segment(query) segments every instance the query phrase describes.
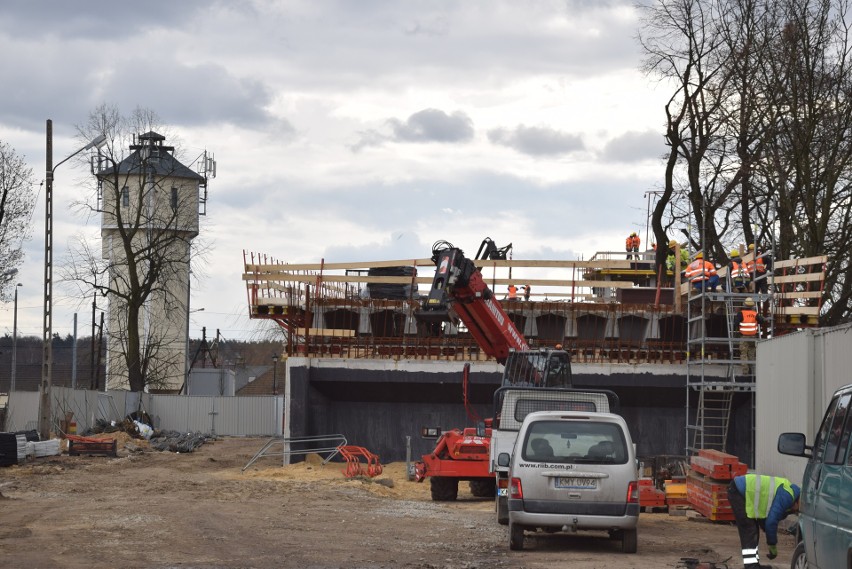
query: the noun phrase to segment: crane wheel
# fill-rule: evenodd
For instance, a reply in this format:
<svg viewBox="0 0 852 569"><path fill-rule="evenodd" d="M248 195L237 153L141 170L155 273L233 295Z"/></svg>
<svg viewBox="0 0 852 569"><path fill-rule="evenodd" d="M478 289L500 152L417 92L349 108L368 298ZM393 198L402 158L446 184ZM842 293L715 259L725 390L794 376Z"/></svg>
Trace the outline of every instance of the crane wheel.
<svg viewBox="0 0 852 569"><path fill-rule="evenodd" d="M457 499L458 491L458 478L438 477L432 476L430 479L431 496L433 501L454 501Z"/></svg>

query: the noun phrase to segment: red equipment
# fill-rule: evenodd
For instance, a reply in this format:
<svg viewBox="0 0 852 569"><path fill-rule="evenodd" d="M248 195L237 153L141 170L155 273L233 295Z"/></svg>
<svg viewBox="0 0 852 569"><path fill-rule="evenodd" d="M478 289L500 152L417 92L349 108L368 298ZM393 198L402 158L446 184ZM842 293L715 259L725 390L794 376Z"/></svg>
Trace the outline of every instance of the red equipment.
<svg viewBox="0 0 852 569"><path fill-rule="evenodd" d="M493 357L501 364L505 363L511 349L528 352L529 348L527 343L486 284L481 273L473 261L464 256L463 251L445 242L437 242L433 247L432 259L437 268L429 295L424 307L417 315L420 320L428 322L450 321L449 310L453 310L486 354Z"/></svg>
<svg viewBox="0 0 852 569"><path fill-rule="evenodd" d="M415 314L419 320L433 324L460 319L485 353L504 365L503 386L571 387L570 359L566 351L548 349L532 350L488 287L475 263L464 256L463 251L444 241L438 241L433 246L432 261L437 265L432 287L422 309ZM487 419L476 428L454 429L440 433L440 429L424 429L423 437L439 437L434 450L415 465L415 479L421 482L429 476L433 501L456 500L459 480L469 480L472 494L478 497L494 497L496 492L496 478L490 467L491 419ZM487 257L505 259L508 247L499 250L487 237L477 255L485 249ZM463 396L468 415L476 422L467 398L469 364L465 364L463 380Z"/></svg>
<svg viewBox="0 0 852 569"><path fill-rule="evenodd" d="M336 448L348 463L343 471L345 477L352 478L359 476L367 476L371 477L379 476L383 471L383 467L379 461L379 457L365 448L364 447L348 445L342 445ZM366 464L360 463L360 458L366 459Z"/></svg>

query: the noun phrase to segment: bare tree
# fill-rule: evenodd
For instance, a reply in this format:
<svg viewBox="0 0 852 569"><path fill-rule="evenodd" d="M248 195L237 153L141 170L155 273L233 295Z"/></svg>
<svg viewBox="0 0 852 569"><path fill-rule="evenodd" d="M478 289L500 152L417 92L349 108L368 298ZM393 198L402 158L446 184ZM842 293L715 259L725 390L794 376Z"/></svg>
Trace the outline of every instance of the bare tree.
<svg viewBox="0 0 852 569"><path fill-rule="evenodd" d="M164 144L165 137L154 130L159 122L153 112L138 109L126 120L113 108L101 107L91 114L89 123L80 129L82 137L105 133L109 141L100 154L96 171L97 193L81 206L86 213L101 215L101 247L97 252L86 238L79 238L72 248L63 276L84 291L94 290L107 298L109 303L108 335L110 383L116 386L119 369L127 374L127 385L134 392L147 388L175 391L183 384L186 362L185 351L190 269L190 263L197 261L198 253L193 242L198 233L199 205L207 179L179 162L175 156L175 148Z"/></svg>
<svg viewBox="0 0 852 569"><path fill-rule="evenodd" d="M673 86L673 94L665 107L666 123L666 136L669 152L666 158L663 188L652 215L655 238L659 244L670 241L664 219L671 202L678 194L685 195L696 223L696 231L688 235L694 248L703 248L708 255L724 256L715 222L717 213L722 209L736 179L736 175L727 178L730 167L728 140L723 135L726 94L731 75L728 65L726 46L718 30L719 18L713 11L715 6L699 0L660 0L645 7L643 32L640 41L645 52L644 70ZM665 250L659 247L657 255L658 266L665 262Z"/></svg>
<svg viewBox="0 0 852 569"><path fill-rule="evenodd" d="M846 320L852 308L852 285L848 249L852 231L852 141L852 74L850 70L850 0L659 0L645 7L640 41L645 52L644 69L672 86L672 96L666 107L666 136L671 149L666 161L663 188L652 219L656 240L661 243L678 221L674 216L679 195L687 195L691 211L688 234L694 246L708 250L718 262L727 262L726 244L758 242L766 247L775 243L777 256L784 258L829 255L821 320L825 326Z"/></svg>
<svg viewBox="0 0 852 569"><path fill-rule="evenodd" d="M776 205L771 219L777 222L777 234L764 234L764 240L776 239L779 257L807 257L825 254L829 257L826 273L824 303L827 308L820 317L823 325L837 324L848 319L852 305L849 246L852 233L850 210L852 203L852 143L848 134L852 131L852 71L850 65L849 0L785 0L774 5L773 18L778 24L773 53L766 68L766 83L771 86L768 103L774 111L768 126L771 132L766 141L768 155L763 165L766 200Z"/></svg>
<svg viewBox="0 0 852 569"><path fill-rule="evenodd" d="M23 262L22 244L30 236L32 215L35 204L35 195L32 189L33 183L32 171L7 143L0 141L0 274L15 269ZM0 278L0 298L7 299L8 294L7 290L10 283L14 286L14 281Z"/></svg>

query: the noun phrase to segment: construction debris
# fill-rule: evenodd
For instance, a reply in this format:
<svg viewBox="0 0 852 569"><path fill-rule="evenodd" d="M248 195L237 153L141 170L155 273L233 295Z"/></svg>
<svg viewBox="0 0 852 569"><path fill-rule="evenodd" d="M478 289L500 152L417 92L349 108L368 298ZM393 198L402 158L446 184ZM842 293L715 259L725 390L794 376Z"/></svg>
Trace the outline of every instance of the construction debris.
<svg viewBox="0 0 852 569"><path fill-rule="evenodd" d="M676 569L728 569L727 560L724 562L717 562L701 561L696 558L681 558L681 559L676 566Z"/></svg>
<svg viewBox="0 0 852 569"><path fill-rule="evenodd" d="M149 441L151 447L160 451L167 451L179 453L188 453L194 451L205 443L216 440L216 436L198 432L192 433L183 433L172 430L153 430L151 418L145 413L135 413L127 416L120 424L113 421L97 420L95 426L91 429L91 433L104 433L123 432L135 438Z"/></svg>
<svg viewBox="0 0 852 569"><path fill-rule="evenodd" d="M151 446L157 450L174 452L179 453L188 453L193 452L198 448L207 442L211 442L217 439L214 435L203 434L199 432L193 433L182 433L175 431L156 431L149 440Z"/></svg>

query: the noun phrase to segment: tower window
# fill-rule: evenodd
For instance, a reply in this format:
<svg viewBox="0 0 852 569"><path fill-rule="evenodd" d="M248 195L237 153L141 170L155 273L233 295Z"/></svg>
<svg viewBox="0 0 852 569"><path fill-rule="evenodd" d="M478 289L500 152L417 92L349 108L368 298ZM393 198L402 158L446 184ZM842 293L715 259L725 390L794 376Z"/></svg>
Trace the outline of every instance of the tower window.
<svg viewBox="0 0 852 569"><path fill-rule="evenodd" d="M173 211L176 211L178 207L178 188L176 187L172 187L171 190L171 206Z"/></svg>
<svg viewBox="0 0 852 569"><path fill-rule="evenodd" d="M121 193L121 203L122 207L129 207L129 188L125 186L125 187L122 188Z"/></svg>

